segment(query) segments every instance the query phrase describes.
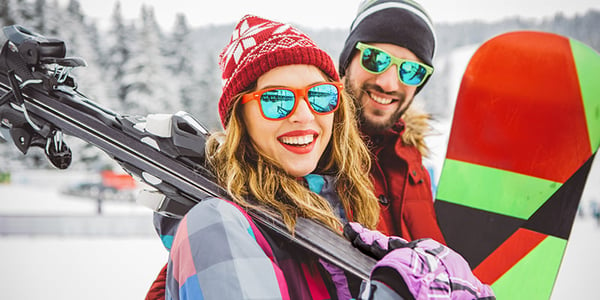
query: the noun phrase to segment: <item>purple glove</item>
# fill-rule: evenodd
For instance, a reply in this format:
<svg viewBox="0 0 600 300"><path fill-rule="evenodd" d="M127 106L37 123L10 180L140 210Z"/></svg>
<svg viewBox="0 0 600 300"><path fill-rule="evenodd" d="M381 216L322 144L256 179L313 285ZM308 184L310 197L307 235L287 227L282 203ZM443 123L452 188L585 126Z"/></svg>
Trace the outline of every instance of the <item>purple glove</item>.
<svg viewBox="0 0 600 300"><path fill-rule="evenodd" d="M344 229L344 234L357 248L379 260L371 272L371 281L378 281L402 295L407 288L415 299L495 299L493 292L489 286L481 283L473 274L467 262L456 252L432 239L423 239L409 242L398 237L388 237L379 232L366 229L357 223L348 223Z"/></svg>
<svg viewBox="0 0 600 300"><path fill-rule="evenodd" d="M351 222L344 225L344 236L351 241L352 244L364 253L378 260L384 257L389 251L389 243L391 239L398 239L405 243L406 241L397 237L389 237L378 231L372 231L363 227L360 223Z"/></svg>

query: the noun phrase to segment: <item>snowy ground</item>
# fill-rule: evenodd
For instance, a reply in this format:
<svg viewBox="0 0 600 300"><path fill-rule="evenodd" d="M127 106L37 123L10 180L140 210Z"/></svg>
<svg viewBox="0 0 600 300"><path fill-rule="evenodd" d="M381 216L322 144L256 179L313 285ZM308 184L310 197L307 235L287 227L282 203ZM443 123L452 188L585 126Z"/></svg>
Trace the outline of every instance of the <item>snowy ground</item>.
<svg viewBox="0 0 600 300"><path fill-rule="evenodd" d="M0 287L3 299L89 299L143 299L151 283L166 261L166 252L157 238L109 238L57 237L47 236L41 237L9 236L0 238Z"/></svg>
<svg viewBox="0 0 600 300"><path fill-rule="evenodd" d="M136 236L113 236L101 232L90 236L57 234L53 235L0 235L0 289L3 299L89 299L142 299L155 276L166 261L166 253L158 239L151 234L144 234ZM62 183L71 182L82 175L53 171L37 171L14 175L13 184L0 186L0 216L39 216L43 215L60 216L95 216L97 204L92 200L61 195L58 191ZM596 271L600 265L600 228L589 215L577 219L567 249L552 299L588 299L597 297L597 282ZM151 232L151 214L149 210L130 203L105 203L103 211L105 216L129 216L133 219L147 218L148 232ZM597 180L600 168L594 168L593 180Z"/></svg>
<svg viewBox="0 0 600 300"><path fill-rule="evenodd" d="M148 288L165 261L167 253L153 231L151 210L126 202L104 202L102 217L97 216L97 202L92 199L81 198L63 195L59 191L64 185L87 179L87 175L60 171L37 171L13 174L13 184L0 186L0 226L3 226L2 217L18 217L34 220L51 218L57 224L70 219L70 225L80 227L66 231L51 223L41 225L49 228L30 228L39 234L16 234L0 235L0 299L143 299ZM117 234L131 220L148 227L133 234ZM112 230L97 226L102 219L110 220L116 228ZM0 232L8 231L5 223ZM57 234L46 234L53 231Z"/></svg>

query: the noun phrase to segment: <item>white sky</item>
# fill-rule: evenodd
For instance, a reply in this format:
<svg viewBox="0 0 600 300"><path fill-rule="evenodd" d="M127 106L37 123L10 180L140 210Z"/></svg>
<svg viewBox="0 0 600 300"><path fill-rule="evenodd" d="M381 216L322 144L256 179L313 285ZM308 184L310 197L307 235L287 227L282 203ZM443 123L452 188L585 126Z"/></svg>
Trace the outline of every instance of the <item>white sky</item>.
<svg viewBox="0 0 600 300"><path fill-rule="evenodd" d="M133 19L139 16L140 8L143 3L153 7L157 18L163 28L169 29L173 26L176 13L185 13L189 23L193 27L208 24L225 24L234 23L244 15L250 13L283 22L288 22L312 28L347 28L352 20L360 0L297 0L293 1L277 0L219 0L215 1L195 0L120 0L123 14L128 19ZM527 18L552 16L558 12L563 12L567 17L584 12L592 8L600 10L600 0L498 0L494 1L472 0L419 0L435 22L452 22L477 19L482 20L495 21L505 17L518 15ZM98 21L101 26L105 25L110 17L116 0L80 0L84 12ZM69 0L58 0L66 4Z"/></svg>

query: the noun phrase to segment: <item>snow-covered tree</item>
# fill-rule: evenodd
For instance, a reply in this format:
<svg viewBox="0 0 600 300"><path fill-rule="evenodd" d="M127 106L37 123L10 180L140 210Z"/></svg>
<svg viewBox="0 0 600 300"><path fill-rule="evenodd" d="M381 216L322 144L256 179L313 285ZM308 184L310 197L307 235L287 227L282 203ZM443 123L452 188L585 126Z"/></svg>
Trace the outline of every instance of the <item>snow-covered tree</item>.
<svg viewBox="0 0 600 300"><path fill-rule="evenodd" d="M118 0L114 6L108 30L104 37L105 53L104 67L106 80L109 82L108 96L110 100L109 106L118 110L122 109L130 87L123 80L126 71L125 67L128 63L131 57L131 48L135 39L135 28L131 25L126 24L122 14L121 4Z"/></svg>
<svg viewBox="0 0 600 300"><path fill-rule="evenodd" d="M2 25L3 26L8 24L12 21L9 13L9 9L10 5L9 4L9 0L0 0L0 25Z"/></svg>
<svg viewBox="0 0 600 300"><path fill-rule="evenodd" d="M218 115L218 100L221 94L222 84L220 80L220 71L217 60L217 55L214 53L208 52L210 53L203 53L204 59L198 77L195 82L195 89L193 93L188 93L186 96L191 105L193 114L196 115L200 122L204 124L208 128L212 130L218 130L222 127Z"/></svg>
<svg viewBox="0 0 600 300"><path fill-rule="evenodd" d="M25 26L29 26L25 23L29 20L30 12L31 12L29 3L28 3L23 0L0 0L0 20L2 20L2 26L18 24Z"/></svg>
<svg viewBox="0 0 600 300"><path fill-rule="evenodd" d="M81 57L86 61L87 66L74 68L70 73L74 78L78 86L78 90L91 99L99 103L106 105L103 101L107 99L106 84L102 66L102 51L99 46L98 38L98 30L95 23L88 22L87 18L82 12L79 0L70 0L63 15L63 20L58 30L56 37L65 41L67 49L67 57ZM101 151L85 142L78 140L74 140L70 146L75 154L74 159L95 162L104 158L101 154Z"/></svg>
<svg viewBox="0 0 600 300"><path fill-rule="evenodd" d="M34 30L38 32L43 33L47 32L46 23L46 8L47 10L46 1L44 0L35 0L33 8L34 10L34 14L36 17L32 20L31 25L33 29Z"/></svg>
<svg viewBox="0 0 600 300"><path fill-rule="evenodd" d="M151 112L156 113L169 113L173 112L181 107L179 101L176 88L174 88L174 79L170 71L167 67L168 63L162 52L161 47L164 38L155 17L153 8L143 5L141 9L140 23L137 31L137 35L132 48L131 58L126 62L123 82L128 88L124 109L130 114L144 115Z"/></svg>
<svg viewBox="0 0 600 300"><path fill-rule="evenodd" d="M200 114L207 106L204 93L206 85L210 85L212 83L203 82L200 78L203 74L198 72L197 62L198 58L197 55L196 42L193 37L186 18L184 14L178 14L176 18L176 22L172 32L170 45L172 49L168 52L169 68L173 75L174 82L178 90L177 95L181 102L181 109L192 114L204 123L204 117Z"/></svg>
<svg viewBox="0 0 600 300"><path fill-rule="evenodd" d="M39 27L38 31L44 35L51 37L56 37L60 35L60 32L63 25L64 8L60 7L58 0L52 0L48 1L42 0L36 0L36 15L38 10L42 15L42 21L38 21ZM37 8L37 2L40 2L39 6L41 7Z"/></svg>
<svg viewBox="0 0 600 300"><path fill-rule="evenodd" d="M167 43L170 49L167 49L167 53L169 60L169 69L176 75L184 74L185 75L191 75L194 73L193 58L195 52L194 41L192 40L191 33L185 14L178 13L176 17L175 25L171 35L171 43Z"/></svg>
<svg viewBox="0 0 600 300"><path fill-rule="evenodd" d="M67 48L67 56L82 57L87 63L87 67L77 67L70 73L75 77L81 91L89 97L93 99L102 99L106 98L106 88L104 85L101 63L101 50L97 39L98 32L95 24L88 22L81 10L79 0L70 0L64 20L57 37L65 41Z"/></svg>

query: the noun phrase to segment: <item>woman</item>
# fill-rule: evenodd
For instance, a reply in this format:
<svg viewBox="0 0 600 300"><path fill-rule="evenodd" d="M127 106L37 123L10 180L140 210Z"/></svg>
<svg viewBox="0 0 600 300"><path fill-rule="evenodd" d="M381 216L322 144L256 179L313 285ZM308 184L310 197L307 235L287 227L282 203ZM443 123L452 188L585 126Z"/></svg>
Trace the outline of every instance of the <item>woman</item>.
<svg viewBox="0 0 600 300"><path fill-rule="evenodd" d="M166 299L350 299L358 296L360 281L346 277L343 271L302 249L268 234L247 215L248 210L260 210L280 216L292 233L297 217L310 218L341 234L344 222L359 222L345 228L346 234L367 253L372 246L374 233L358 224L374 229L379 216L378 205L369 178L369 153L359 135L353 113L352 101L346 99L332 60L306 36L291 26L253 16L245 16L237 25L230 42L219 57L224 81L223 93L219 101L219 112L225 132L213 135L207 145L207 164L231 196L232 202L214 198L203 200L191 209L180 222L171 247L166 279ZM400 295L393 292L406 290L400 271L396 271L385 253L393 249L386 244L379 252L382 264L372 286L378 287L366 292L376 296L373 290L387 291L399 299Z"/></svg>
<svg viewBox="0 0 600 300"><path fill-rule="evenodd" d="M316 258L310 254L269 236L247 217L246 210L257 209L279 215L292 232L297 217L311 218L340 233L344 220L352 220L374 229L379 216L378 205L368 176L369 154L359 135L354 118L352 102L346 99L332 59L306 36L291 26L247 15L237 25L231 40L220 56L224 82L223 92L219 102L219 111L225 132L213 135L207 145L207 161L210 168L217 176L219 183L227 189L234 202L208 198L195 206L181 222L171 248L167 276L168 296L177 299L201 297L208 299L330 299L337 291L329 276L322 276L323 269ZM358 287L352 287L355 295Z"/></svg>

